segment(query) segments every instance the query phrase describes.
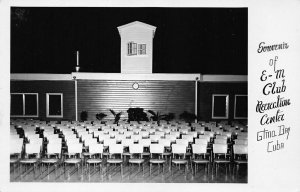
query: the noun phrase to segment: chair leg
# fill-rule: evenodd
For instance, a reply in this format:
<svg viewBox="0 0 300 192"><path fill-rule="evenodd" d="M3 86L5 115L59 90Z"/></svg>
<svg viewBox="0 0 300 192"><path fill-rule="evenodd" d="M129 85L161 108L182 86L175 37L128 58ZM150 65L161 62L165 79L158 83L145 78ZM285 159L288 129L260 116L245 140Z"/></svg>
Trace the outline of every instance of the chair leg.
<svg viewBox="0 0 300 192"><path fill-rule="evenodd" d="M121 162L121 178L123 178L123 166Z"/></svg>

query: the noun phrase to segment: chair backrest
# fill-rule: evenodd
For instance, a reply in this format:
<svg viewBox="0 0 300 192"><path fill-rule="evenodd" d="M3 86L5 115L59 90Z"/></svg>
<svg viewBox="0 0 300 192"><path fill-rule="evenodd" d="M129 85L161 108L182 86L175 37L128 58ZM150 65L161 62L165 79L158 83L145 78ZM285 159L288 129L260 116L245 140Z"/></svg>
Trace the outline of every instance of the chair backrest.
<svg viewBox="0 0 300 192"><path fill-rule="evenodd" d="M177 137L175 138L179 138L180 134L180 132L178 131L174 131L170 132L170 135L175 135Z"/></svg>
<svg viewBox="0 0 300 192"><path fill-rule="evenodd" d="M40 153L41 149L41 145L39 145L32 143L27 143L25 146L25 153L28 154L36 154Z"/></svg>
<svg viewBox="0 0 300 192"><path fill-rule="evenodd" d="M164 134L167 135L165 134L170 134L171 130L170 128L167 128L163 129Z"/></svg>
<svg viewBox="0 0 300 192"><path fill-rule="evenodd" d="M208 135L199 135L199 139L206 139L208 143L209 141L210 143L210 136Z"/></svg>
<svg viewBox="0 0 300 192"><path fill-rule="evenodd" d="M37 134L29 134L26 136L24 137L28 137L26 138L30 141L33 140L40 139L40 136Z"/></svg>
<svg viewBox="0 0 300 192"><path fill-rule="evenodd" d="M109 153L112 154L122 154L123 152L123 145L121 144L110 144L109 147Z"/></svg>
<svg viewBox="0 0 300 192"><path fill-rule="evenodd" d="M158 143L164 146L165 147L170 147L171 145L171 140L167 139L161 139L157 141L159 142Z"/></svg>
<svg viewBox="0 0 300 192"><path fill-rule="evenodd" d="M142 129L137 128L133 128L133 130L132 130L134 134L139 134L141 130Z"/></svg>
<svg viewBox="0 0 300 192"><path fill-rule="evenodd" d="M84 142L84 146L90 146L96 144L97 144L97 140L93 138L91 139L86 139Z"/></svg>
<svg viewBox="0 0 300 192"><path fill-rule="evenodd" d="M37 138L35 139L31 139L29 142L29 143L41 146L43 143L43 138Z"/></svg>
<svg viewBox="0 0 300 192"><path fill-rule="evenodd" d="M149 137L149 134L151 134L147 131L141 131L140 134L141 136L145 138L145 137Z"/></svg>
<svg viewBox="0 0 300 192"><path fill-rule="evenodd" d="M129 146L134 143L134 139L125 139L127 138L124 139L121 141L122 145L126 147Z"/></svg>
<svg viewBox="0 0 300 192"><path fill-rule="evenodd" d="M126 137L129 137L134 134L133 133L132 131L127 131L123 133L125 134L123 135L126 135Z"/></svg>
<svg viewBox="0 0 300 192"><path fill-rule="evenodd" d="M248 145L248 140L244 139L238 139L234 140L235 142L235 144L240 145Z"/></svg>
<svg viewBox="0 0 300 192"><path fill-rule="evenodd" d="M227 140L227 136L225 135L218 135L217 134L216 139L220 139Z"/></svg>
<svg viewBox="0 0 300 192"><path fill-rule="evenodd" d="M172 153L175 154L182 154L186 153L186 146L181 144L173 144L172 147Z"/></svg>
<svg viewBox="0 0 300 192"><path fill-rule="evenodd" d="M82 144L80 143L72 143L68 145L68 153L76 154L77 153L82 153Z"/></svg>
<svg viewBox="0 0 300 192"><path fill-rule="evenodd" d="M165 133L166 132L161 131L157 131L156 130L155 135L161 136L159 137L164 137Z"/></svg>
<svg viewBox="0 0 300 192"><path fill-rule="evenodd" d="M96 154L102 154L103 152L103 144L91 144L89 147L89 153Z"/></svg>
<svg viewBox="0 0 300 192"><path fill-rule="evenodd" d="M15 139L12 141L10 141L10 154L14 154L16 153L20 154L22 151L23 143L23 139Z"/></svg>
<svg viewBox="0 0 300 192"><path fill-rule="evenodd" d="M61 152L61 144L55 143L48 143L47 148L47 154L60 154Z"/></svg>
<svg viewBox="0 0 300 192"><path fill-rule="evenodd" d="M104 146L109 146L111 144L116 144L116 139L105 139L103 143Z"/></svg>
<svg viewBox="0 0 300 192"><path fill-rule="evenodd" d="M232 134L232 133L228 131L226 132L222 132L221 135L228 137L226 138L231 138Z"/></svg>
<svg viewBox="0 0 300 192"><path fill-rule="evenodd" d="M93 135L91 134L83 134L85 135L81 135L82 142L83 141L90 139L93 139Z"/></svg>
<svg viewBox="0 0 300 192"><path fill-rule="evenodd" d="M192 152L195 154L203 154L204 152L204 155L207 151L207 145L203 144L193 144L192 147Z"/></svg>
<svg viewBox="0 0 300 192"><path fill-rule="evenodd" d="M192 135L194 139L195 138L198 136L198 133L195 131L190 131L190 133L189 131L187 135Z"/></svg>
<svg viewBox="0 0 300 192"><path fill-rule="evenodd" d="M133 144L129 145L129 153L134 154L138 154L139 152L139 154L143 153L143 145L139 144Z"/></svg>
<svg viewBox="0 0 300 192"><path fill-rule="evenodd" d="M135 141L133 142L136 142L140 139L142 139L142 136L140 135L131 135L131 139Z"/></svg>
<svg viewBox="0 0 300 192"><path fill-rule="evenodd" d="M190 142L186 139L176 139L176 144L185 145L187 147L189 143Z"/></svg>
<svg viewBox="0 0 300 192"><path fill-rule="evenodd" d="M175 142L176 140L176 135L165 135L165 138L170 140L171 142Z"/></svg>
<svg viewBox="0 0 300 192"><path fill-rule="evenodd" d="M151 143L151 139L140 139L139 141L139 145L140 144L144 147L149 147Z"/></svg>
<svg viewBox="0 0 300 192"><path fill-rule="evenodd" d="M152 142L156 142L162 137L159 135L150 135L150 138Z"/></svg>
<svg viewBox="0 0 300 192"><path fill-rule="evenodd" d="M248 146L246 145L240 145L234 144L233 147L233 153L236 154L248 154Z"/></svg>
<svg viewBox="0 0 300 192"><path fill-rule="evenodd" d="M214 142L216 144L227 144L227 138L226 140L224 139L215 139Z"/></svg>
<svg viewBox="0 0 300 192"><path fill-rule="evenodd" d="M199 134L204 134L205 128L203 127L196 127L195 131Z"/></svg>
<svg viewBox="0 0 300 192"><path fill-rule="evenodd" d="M204 135L209 135L211 139L213 136L214 138L214 132L206 131L205 130Z"/></svg>
<svg viewBox="0 0 300 192"><path fill-rule="evenodd" d="M162 154L164 151L164 146L160 144L150 144L150 153Z"/></svg>
<svg viewBox="0 0 300 192"><path fill-rule="evenodd" d="M227 152L228 147L227 144L213 144L213 153L221 153L226 154Z"/></svg>
<svg viewBox="0 0 300 192"><path fill-rule="evenodd" d="M110 135L106 134L100 134L98 138L100 142L104 142L106 140L110 139Z"/></svg>
<svg viewBox="0 0 300 192"><path fill-rule="evenodd" d="M79 138L70 138L66 139L67 146L68 145L72 144L76 144L80 143Z"/></svg>
<svg viewBox="0 0 300 192"><path fill-rule="evenodd" d="M54 138L56 139L53 138L51 139L50 140L49 138L48 143L54 143L61 144L62 142L62 138Z"/></svg>
<svg viewBox="0 0 300 192"><path fill-rule="evenodd" d="M193 142L193 138L194 139L193 135L182 135L182 139L188 140L188 142Z"/></svg>
<svg viewBox="0 0 300 192"><path fill-rule="evenodd" d="M207 145L208 143L207 139L195 139L195 144L198 144Z"/></svg>
<svg viewBox="0 0 300 192"><path fill-rule="evenodd" d="M180 133L183 134L187 134L189 130L190 129L184 128L179 129Z"/></svg>
<svg viewBox="0 0 300 192"><path fill-rule="evenodd" d="M115 138L117 141L121 141L126 138L126 135L122 134L117 134L116 133Z"/></svg>

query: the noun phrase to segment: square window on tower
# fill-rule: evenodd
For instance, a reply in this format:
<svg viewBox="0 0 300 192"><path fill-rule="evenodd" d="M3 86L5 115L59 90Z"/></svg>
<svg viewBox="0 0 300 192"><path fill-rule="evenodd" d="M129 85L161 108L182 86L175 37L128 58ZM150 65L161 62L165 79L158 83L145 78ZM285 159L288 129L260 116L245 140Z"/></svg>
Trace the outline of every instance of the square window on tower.
<svg viewBox="0 0 300 192"><path fill-rule="evenodd" d="M126 45L128 45L127 50L127 55L129 56L133 55L137 55L137 43L131 42L130 42Z"/></svg>
<svg viewBox="0 0 300 192"><path fill-rule="evenodd" d="M139 44L138 47L138 54L141 55L146 55L146 44Z"/></svg>

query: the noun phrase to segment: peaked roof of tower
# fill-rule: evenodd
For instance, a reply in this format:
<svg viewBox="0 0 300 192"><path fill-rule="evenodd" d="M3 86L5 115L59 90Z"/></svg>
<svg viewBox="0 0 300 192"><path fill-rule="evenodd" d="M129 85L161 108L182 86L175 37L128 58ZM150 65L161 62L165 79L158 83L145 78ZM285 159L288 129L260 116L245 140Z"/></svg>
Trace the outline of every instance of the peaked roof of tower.
<svg viewBox="0 0 300 192"><path fill-rule="evenodd" d="M126 28L128 28L136 25L144 27L149 29L153 31L153 36L154 36L156 28L156 27L139 21L135 21L130 23L117 27L120 35L121 35L121 31Z"/></svg>

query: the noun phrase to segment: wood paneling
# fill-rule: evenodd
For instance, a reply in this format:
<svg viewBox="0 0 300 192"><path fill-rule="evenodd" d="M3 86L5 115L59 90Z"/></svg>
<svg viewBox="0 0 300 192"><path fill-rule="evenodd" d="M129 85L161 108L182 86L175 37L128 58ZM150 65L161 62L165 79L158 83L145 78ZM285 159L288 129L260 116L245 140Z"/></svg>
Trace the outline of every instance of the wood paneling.
<svg viewBox="0 0 300 192"><path fill-rule="evenodd" d="M46 118L46 93L62 93L63 95L63 118L57 118L59 120L75 120L75 88L74 81L38 81L34 80L36 81L11 81L11 93L38 93L39 107L39 115L38 119L50 120L54 120L55 118Z"/></svg>
<svg viewBox="0 0 300 192"><path fill-rule="evenodd" d="M127 118L127 110L131 107L137 107L144 108L144 110L150 110L159 111L162 113L166 113L170 112L175 114L177 118L183 111L194 112L195 96L195 85L194 81L128 81L106 80L78 80L78 118L80 115L81 111L88 111L88 120L94 120L96 113L102 112L108 115L108 118L112 118L112 116L108 109L112 109L117 112L123 111L123 118ZM136 90L131 87L134 83L138 83L140 87Z"/></svg>

